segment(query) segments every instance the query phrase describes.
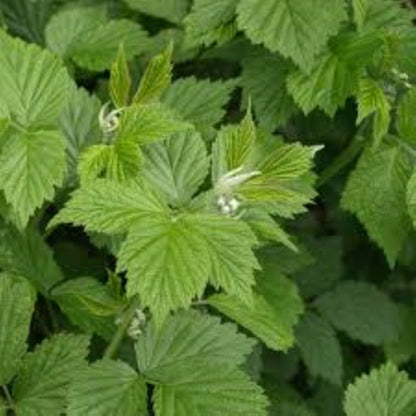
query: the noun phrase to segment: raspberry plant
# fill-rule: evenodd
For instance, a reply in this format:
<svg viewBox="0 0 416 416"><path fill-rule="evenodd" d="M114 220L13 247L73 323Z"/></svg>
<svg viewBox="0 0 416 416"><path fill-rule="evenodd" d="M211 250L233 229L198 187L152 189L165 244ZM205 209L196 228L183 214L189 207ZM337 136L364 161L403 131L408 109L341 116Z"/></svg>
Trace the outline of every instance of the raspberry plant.
<svg viewBox="0 0 416 416"><path fill-rule="evenodd" d="M0 416L209 416L410 416L416 414L416 336L414 296L416 199L416 45L415 14L412 2L391 0L234 0L2 0L0 7L0 341Z"/></svg>

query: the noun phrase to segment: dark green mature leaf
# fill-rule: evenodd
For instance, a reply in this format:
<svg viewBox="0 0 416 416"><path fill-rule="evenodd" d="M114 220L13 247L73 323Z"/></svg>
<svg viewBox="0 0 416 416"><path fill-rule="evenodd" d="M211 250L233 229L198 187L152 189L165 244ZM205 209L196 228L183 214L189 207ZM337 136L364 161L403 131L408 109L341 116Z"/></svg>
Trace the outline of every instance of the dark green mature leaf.
<svg viewBox="0 0 416 416"><path fill-rule="evenodd" d="M255 342L241 333L237 333L237 326L233 324L223 324L219 318L203 314L194 310L181 312L168 319L160 330L156 330L153 325L148 326L136 345L136 352L139 370L149 379L165 384L175 384L180 378L189 373L192 374L194 368L202 367L206 364L235 367L242 365L254 346Z"/></svg>
<svg viewBox="0 0 416 416"><path fill-rule="evenodd" d="M63 279L63 274L54 259L53 252L39 233L33 227L29 227L24 231L20 231L10 226L1 231L0 254L0 265L3 269L25 277L44 295L48 296L50 289Z"/></svg>
<svg viewBox="0 0 416 416"><path fill-rule="evenodd" d="M414 87L407 92L401 99L399 104L397 121L396 126L399 136L404 139L408 142L413 145L416 143L416 88Z"/></svg>
<svg viewBox="0 0 416 416"><path fill-rule="evenodd" d="M190 132L178 134L173 136L164 142L152 144L144 148L144 158L143 173L146 178L160 194L164 196L169 203L176 206L186 205L203 182L208 175L209 161L206 148L200 134L190 131Z"/></svg>
<svg viewBox="0 0 416 416"><path fill-rule="evenodd" d="M301 356L310 372L314 376L319 376L337 385L341 385L343 374L343 363L340 345L335 332L329 324L329 323L317 315L308 312L301 320L296 329L296 341L300 350Z"/></svg>
<svg viewBox="0 0 416 416"><path fill-rule="evenodd" d="M38 345L34 351L26 355L23 364L13 384L13 396L16 402L16 411L18 416L36 416L41 415L60 416L64 410L66 397L69 385L79 369L86 365L85 359L88 354L89 337L82 335L61 334L45 340L42 344Z"/></svg>
<svg viewBox="0 0 416 416"><path fill-rule="evenodd" d="M378 150L367 149L361 157L355 169L350 176L345 189L342 200L342 207L355 214L366 229L370 237L383 249L390 265L393 266L411 227L411 223L406 207L406 187L411 175L411 166L407 156L399 145L383 145ZM371 182L371 186L367 185Z"/></svg>
<svg viewBox="0 0 416 416"><path fill-rule="evenodd" d="M189 6L189 0L154 0L150 1L146 0L126 0L127 4L133 9L137 10L143 13L165 19L174 23L180 23L185 15Z"/></svg>
<svg viewBox="0 0 416 416"><path fill-rule="evenodd" d="M28 336L31 319L35 301L35 292L32 287L26 280L14 275L3 273L0 276L0 358L0 384L8 384L15 375L21 364L22 358L26 351L26 340Z"/></svg>
<svg viewBox="0 0 416 416"><path fill-rule="evenodd" d="M329 38L338 32L342 23L347 17L344 0L336 0L331 3L331 7L327 7L325 0L304 0L300 2L296 0L241 0L237 8L239 28L245 31L250 40L257 44L262 43L273 52L280 52L283 56L292 58L296 64L306 71L310 71L316 55L321 52Z"/></svg>
<svg viewBox="0 0 416 416"><path fill-rule="evenodd" d="M378 345L396 340L399 334L401 324L399 311L396 305L390 300L386 294L380 291L372 285L365 282L346 281L341 283L332 291L326 293L316 300L316 305L324 317L338 329L345 332L352 338L371 345Z"/></svg>
<svg viewBox="0 0 416 416"><path fill-rule="evenodd" d="M350 384L346 392L344 406L347 416L372 416L385 414L391 416L410 416L414 414L414 410L416 403L416 383L410 380L405 372L400 372L392 363L387 363L378 369L374 370L368 375L364 375L356 380L354 384Z"/></svg>
<svg viewBox="0 0 416 416"><path fill-rule="evenodd" d="M147 388L143 379L128 365L121 361L102 360L94 363L77 372L76 378L71 385L68 396L68 416L89 416L93 414L96 416L147 416Z"/></svg>
<svg viewBox="0 0 416 416"><path fill-rule="evenodd" d="M174 82L162 97L162 102L179 114L183 119L192 123L202 131L217 124L222 119L225 114L224 107L229 100L232 92L236 86L238 80L216 81L212 81L208 79L197 80L194 76L186 78L180 78Z"/></svg>
<svg viewBox="0 0 416 416"><path fill-rule="evenodd" d="M260 51L248 57L243 61L242 83L245 93L250 97L253 105L254 111L259 120L260 125L268 130L273 131L279 126L285 123L297 110L292 98L288 93L286 87L286 78L291 68L290 64L279 56L270 54L265 51Z"/></svg>

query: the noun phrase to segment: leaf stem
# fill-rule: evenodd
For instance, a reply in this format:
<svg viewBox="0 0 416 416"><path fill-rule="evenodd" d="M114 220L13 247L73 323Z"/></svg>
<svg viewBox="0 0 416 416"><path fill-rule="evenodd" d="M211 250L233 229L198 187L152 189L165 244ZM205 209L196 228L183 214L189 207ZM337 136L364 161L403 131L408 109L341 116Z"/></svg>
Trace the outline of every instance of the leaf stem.
<svg viewBox="0 0 416 416"><path fill-rule="evenodd" d="M2 389L4 393L8 407L11 409L14 409L14 402L9 390L7 386L8 385L3 384L2 387Z"/></svg>
<svg viewBox="0 0 416 416"><path fill-rule="evenodd" d="M133 318L134 314L136 310L139 306L139 301L137 296L134 296L131 301L130 304L123 314L121 321L118 328L113 337L110 343L107 347L103 355L103 358L111 358L117 351Z"/></svg>

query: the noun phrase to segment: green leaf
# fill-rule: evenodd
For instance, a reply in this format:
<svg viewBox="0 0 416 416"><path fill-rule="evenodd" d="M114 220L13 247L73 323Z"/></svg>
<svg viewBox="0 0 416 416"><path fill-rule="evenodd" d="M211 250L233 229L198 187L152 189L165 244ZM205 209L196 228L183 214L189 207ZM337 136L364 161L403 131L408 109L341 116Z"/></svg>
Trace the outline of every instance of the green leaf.
<svg viewBox="0 0 416 416"><path fill-rule="evenodd" d="M206 416L221 416L225 415L240 416L266 416L268 403L261 388L250 380L246 375L239 370L223 367L213 366L208 363L200 368L196 368L174 384L156 386L154 396L154 407L156 416L186 416L191 415Z"/></svg>
<svg viewBox="0 0 416 416"><path fill-rule="evenodd" d="M89 337L82 335L60 334L44 341L32 352L27 354L24 360L23 365L13 384L13 396L16 403L16 413L20 416L36 416L42 414L50 416L59 416L63 413L69 384L79 369L86 365L85 359L88 354Z"/></svg>
<svg viewBox="0 0 416 416"><path fill-rule="evenodd" d="M344 281L333 290L324 294L316 300L316 305L324 317L338 329L345 332L352 338L360 341L365 344L378 345L396 340L401 326L399 311L396 305L382 292L372 285L366 282Z"/></svg>
<svg viewBox="0 0 416 416"><path fill-rule="evenodd" d="M412 145L416 144L416 89L414 86L401 98L398 109L396 126L399 136L408 142Z"/></svg>
<svg viewBox="0 0 416 416"><path fill-rule="evenodd" d="M127 0L127 4L132 8L146 14L165 19L173 23L180 23L186 14L189 4L189 0L154 0L150 1L146 0Z"/></svg>
<svg viewBox="0 0 416 416"><path fill-rule="evenodd" d="M411 227L411 223L406 208L406 187L411 174L411 167L406 155L398 145L382 145L377 150L367 149L362 155L355 169L349 177L342 199L342 207L355 214L366 229L371 239L375 241L383 250L391 267L393 266ZM367 186L371 180L371 187Z"/></svg>
<svg viewBox="0 0 416 416"><path fill-rule="evenodd" d="M57 125L57 118L66 102L69 85L69 77L60 60L49 52L45 51L34 45L28 45L18 39L13 39L0 30L0 106L8 109L14 121L21 126L32 131L37 130L48 129ZM45 155L42 159L48 159Z"/></svg>
<svg viewBox="0 0 416 416"><path fill-rule="evenodd" d="M172 111L159 104L142 105L136 104L126 109L122 114L116 141L133 141L140 144L146 144L165 139L173 134L186 131L192 128L191 125L178 119Z"/></svg>
<svg viewBox="0 0 416 416"><path fill-rule="evenodd" d="M245 31L250 40L256 44L262 43L273 52L280 52L283 56L292 58L295 63L305 71L311 71L315 56L322 51L329 38L338 32L343 21L347 19L344 0L336 0L331 3L331 7L327 7L326 0L305 0L301 1L293 0L241 0L237 8L239 28Z"/></svg>
<svg viewBox="0 0 416 416"><path fill-rule="evenodd" d="M178 206L186 205L201 185L207 176L209 167L209 160L205 145L199 133L193 132L188 132L175 135L163 142L152 144L144 148L144 158L143 173L148 181L171 205Z"/></svg>
<svg viewBox="0 0 416 416"><path fill-rule="evenodd" d="M196 0L193 4L192 9L184 21L186 37L187 41L192 45L204 44L206 47L215 42L221 42L233 37L236 32L236 28L233 23L236 6L239 0Z"/></svg>
<svg viewBox="0 0 416 416"><path fill-rule="evenodd" d="M364 23L365 23L368 11L371 5L371 1L369 0L353 0L354 21L356 25L358 30L360 31L363 29Z"/></svg>
<svg viewBox="0 0 416 416"><path fill-rule="evenodd" d="M111 99L116 105L118 107L122 107L128 104L130 94L131 82L130 74L128 65L126 55L123 44L120 44L118 51L117 58L113 64L111 68L110 79L110 87L109 85Z"/></svg>
<svg viewBox="0 0 416 416"><path fill-rule="evenodd" d="M0 157L0 187L3 191L7 200L11 205L17 217L19 226L25 227L30 217L36 209L41 207L44 201L54 199L55 187L61 185L64 178L66 161L64 139L58 131L37 130L29 132L11 134L3 145Z"/></svg>
<svg viewBox="0 0 416 416"><path fill-rule="evenodd" d="M139 370L148 379L157 381L163 384L176 384L179 379L192 373L194 368L202 367L208 363L219 366L237 367L244 363L246 358L253 349L255 342L241 333L237 333L237 326L231 323L223 324L218 317L203 314L194 310L180 312L169 318L160 330L156 330L154 325L148 325L136 345L136 353Z"/></svg>
<svg viewBox="0 0 416 416"><path fill-rule="evenodd" d="M116 58L119 45L123 43L126 53L127 60L145 51L149 46L149 41L146 32L137 24L129 20L108 20L100 8L73 8L56 13L48 24L45 35L48 47L61 56L68 59L72 59L81 67L94 71L100 71L110 68Z"/></svg>
<svg viewBox="0 0 416 416"><path fill-rule="evenodd" d="M224 294L219 294L211 296L208 300L209 304L244 327L248 329L261 340L270 348L279 351L281 350L286 351L294 344L294 338L293 329L297 322L299 316L303 310L303 305L298 293L296 287L292 282L277 271L273 274L269 272L260 277L253 296L253 302L251 306L244 303L236 297Z"/></svg>
<svg viewBox="0 0 416 416"><path fill-rule="evenodd" d="M142 378L128 365L121 361L102 360L98 361L83 369L77 372L76 378L71 385L68 397L68 416L89 416L93 413L96 416L147 416L147 390L146 385Z"/></svg>
<svg viewBox="0 0 416 416"><path fill-rule="evenodd" d="M102 177L107 171L111 154L114 150L114 145L98 144L96 145L88 146L80 155L78 163L78 173L81 185L86 186L90 182Z"/></svg>
<svg viewBox="0 0 416 416"><path fill-rule="evenodd" d="M215 125L222 120L225 114L224 107L229 100L232 92L236 88L237 80L232 79L225 81L212 81L208 79L199 80L192 76L191 77L178 79L168 88L162 98L162 102L177 113L185 120L194 124L196 128L202 131Z"/></svg>
<svg viewBox="0 0 416 416"><path fill-rule="evenodd" d="M10 226L1 231L0 254L0 266L5 270L22 276L29 280L43 295L48 296L49 290L64 278L63 274L56 262L52 251L40 234L35 228L29 226L26 230L22 231Z"/></svg>
<svg viewBox="0 0 416 416"><path fill-rule="evenodd" d="M340 345L335 332L326 320L313 313L309 312L302 319L296 329L296 342L299 348L301 356L309 371L312 375L321 377L334 384L338 385L342 385L343 369L343 363Z"/></svg>
<svg viewBox="0 0 416 416"><path fill-rule="evenodd" d="M84 149L101 141L102 135L98 122L98 115L101 107L101 103L97 97L88 93L87 91L81 88L76 88L74 84L70 90L69 101L63 110L60 117L60 127L66 140L67 163L68 167L67 177L70 184L74 184L76 180L78 160Z"/></svg>
<svg viewBox="0 0 416 416"><path fill-rule="evenodd" d="M247 376L234 368L243 362L253 346L253 342L243 335L236 332L236 326L232 324L221 324L219 319L193 311L180 313L170 318L158 332L150 325L145 330L136 347L139 370L157 386L153 397L156 416L174 415L180 416L209 414L213 416L230 415L240 416L245 415L266 416L265 409L267 402L260 388L250 381Z"/></svg>
<svg viewBox="0 0 416 416"><path fill-rule="evenodd" d="M388 132L390 124L390 111L391 107L383 90L377 82L370 78L364 78L359 81L358 96L357 95L358 106L358 111L357 124L361 123L365 118L374 113L373 129L373 133L375 141L375 145L378 146L381 142L383 138Z"/></svg>
<svg viewBox="0 0 416 416"><path fill-rule="evenodd" d="M119 309L120 305L110 294L107 288L95 279L88 277L75 278L77 279L68 280L57 286L52 293L52 297L58 304L61 309L73 324L77 326L87 333L96 333L106 338L111 338L115 331L114 318Z"/></svg>
<svg viewBox="0 0 416 416"><path fill-rule="evenodd" d="M286 83L286 78L291 68L290 64L279 56L271 54L264 50L262 50L246 58L243 62L242 83L246 94L251 99L255 113L259 121L260 126L272 131L287 122L288 120L297 110L292 98L287 92Z"/></svg>
<svg viewBox="0 0 416 416"><path fill-rule="evenodd" d="M377 369L373 370L369 375L364 375L357 379L354 383L349 385L345 395L344 410L348 416L371 416L385 414L391 416L412 416L416 402L416 383L410 380L405 372L400 372L392 363L388 363Z"/></svg>
<svg viewBox="0 0 416 416"><path fill-rule="evenodd" d="M407 185L406 195L406 199L408 211L414 227L416 226L416 171L414 171Z"/></svg>
<svg viewBox="0 0 416 416"><path fill-rule="evenodd" d="M13 275L2 273L0 276L0 355L2 358L0 361L0 384L8 384L15 375L21 364L22 358L26 351L26 340L29 334L31 319L34 308L36 294L30 284L25 280Z"/></svg>
<svg viewBox="0 0 416 416"><path fill-rule="evenodd" d="M136 182L131 182L124 184L119 184L109 180L99 179L88 184L88 186L82 187L73 193L71 198L63 209L54 217L49 225L51 227L61 223L72 223L75 225L84 225L87 230L105 233L114 234L126 232L135 222L153 215L164 213L166 209L162 203L145 187Z"/></svg>
<svg viewBox="0 0 416 416"><path fill-rule="evenodd" d="M7 416L7 414L9 407L6 401L1 396L0 399L0 416Z"/></svg>
<svg viewBox="0 0 416 416"><path fill-rule="evenodd" d="M158 99L167 87L168 88L171 82L173 65L172 64L173 43L170 43L168 47L160 54L151 59L141 79L139 87L133 99L133 104L144 104Z"/></svg>

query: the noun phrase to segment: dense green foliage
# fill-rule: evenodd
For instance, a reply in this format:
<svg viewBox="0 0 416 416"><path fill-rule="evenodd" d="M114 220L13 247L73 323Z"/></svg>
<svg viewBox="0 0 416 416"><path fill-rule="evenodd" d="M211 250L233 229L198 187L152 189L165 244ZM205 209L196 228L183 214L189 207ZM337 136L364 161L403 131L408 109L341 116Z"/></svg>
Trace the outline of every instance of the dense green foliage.
<svg viewBox="0 0 416 416"><path fill-rule="evenodd" d="M416 232L416 13L411 1L392 0L58 0L0 0L0 416L416 416Z"/></svg>

